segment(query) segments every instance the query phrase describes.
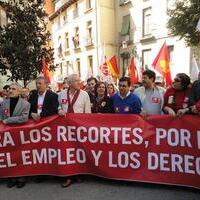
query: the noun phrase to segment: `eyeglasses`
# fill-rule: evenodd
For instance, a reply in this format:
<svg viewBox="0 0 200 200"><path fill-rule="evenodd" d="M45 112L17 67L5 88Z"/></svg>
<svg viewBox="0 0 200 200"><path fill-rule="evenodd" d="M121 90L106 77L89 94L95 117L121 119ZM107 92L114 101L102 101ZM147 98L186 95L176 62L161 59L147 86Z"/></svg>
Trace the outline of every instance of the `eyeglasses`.
<svg viewBox="0 0 200 200"><path fill-rule="evenodd" d="M127 87L127 85L121 84L119 84L119 87Z"/></svg>

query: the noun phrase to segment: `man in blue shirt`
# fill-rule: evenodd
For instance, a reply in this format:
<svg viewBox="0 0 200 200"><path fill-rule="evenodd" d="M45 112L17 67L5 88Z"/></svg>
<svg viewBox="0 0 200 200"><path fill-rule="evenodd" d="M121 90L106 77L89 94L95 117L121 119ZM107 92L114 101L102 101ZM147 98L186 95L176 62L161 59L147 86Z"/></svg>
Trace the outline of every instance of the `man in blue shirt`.
<svg viewBox="0 0 200 200"><path fill-rule="evenodd" d="M130 88L131 82L129 77L121 77L119 81L119 92L115 93L112 97L111 100L114 113L125 114L140 114L142 105L140 100L139 97L134 94L130 92Z"/></svg>

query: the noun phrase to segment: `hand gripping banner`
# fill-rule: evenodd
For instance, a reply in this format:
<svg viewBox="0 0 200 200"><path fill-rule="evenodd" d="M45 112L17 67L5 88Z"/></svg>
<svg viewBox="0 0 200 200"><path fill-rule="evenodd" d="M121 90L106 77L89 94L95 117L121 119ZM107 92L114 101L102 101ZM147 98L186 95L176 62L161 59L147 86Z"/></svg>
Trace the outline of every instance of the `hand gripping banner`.
<svg viewBox="0 0 200 200"><path fill-rule="evenodd" d="M69 114L65 117L53 116L42 120L36 123L31 120L24 124L7 126L0 123L0 177L28 176L41 174L45 175L66 176L80 174L90 174L111 179L135 181L187 186L200 189L200 116L185 116L181 118L175 118L168 116L150 116L145 119L138 115L88 114Z"/></svg>

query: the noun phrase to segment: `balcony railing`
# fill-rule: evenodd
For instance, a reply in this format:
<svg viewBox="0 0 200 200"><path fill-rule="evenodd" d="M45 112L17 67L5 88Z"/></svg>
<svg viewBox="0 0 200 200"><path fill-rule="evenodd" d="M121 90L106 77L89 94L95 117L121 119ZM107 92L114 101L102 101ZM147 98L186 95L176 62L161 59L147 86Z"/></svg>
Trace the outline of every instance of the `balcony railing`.
<svg viewBox="0 0 200 200"><path fill-rule="evenodd" d="M120 0L119 3L120 6L123 6L131 2L131 0Z"/></svg>
<svg viewBox="0 0 200 200"><path fill-rule="evenodd" d="M85 45L86 47L94 45L93 38L91 37L87 37L85 40Z"/></svg>

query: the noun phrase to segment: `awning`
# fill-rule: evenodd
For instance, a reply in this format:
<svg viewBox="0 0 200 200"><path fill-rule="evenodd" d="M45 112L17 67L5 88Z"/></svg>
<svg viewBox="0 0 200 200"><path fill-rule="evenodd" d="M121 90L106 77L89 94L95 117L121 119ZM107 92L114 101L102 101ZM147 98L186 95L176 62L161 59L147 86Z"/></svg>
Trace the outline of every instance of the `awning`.
<svg viewBox="0 0 200 200"><path fill-rule="evenodd" d="M123 20L122 24L121 35L125 35L129 34L130 24L130 15L125 15L127 16L123 16Z"/></svg>

